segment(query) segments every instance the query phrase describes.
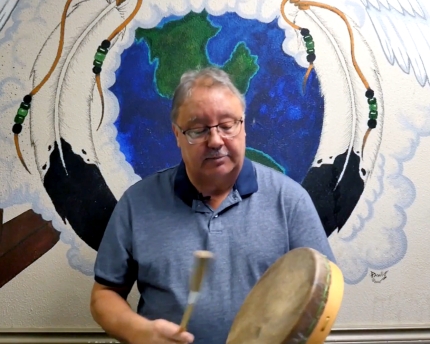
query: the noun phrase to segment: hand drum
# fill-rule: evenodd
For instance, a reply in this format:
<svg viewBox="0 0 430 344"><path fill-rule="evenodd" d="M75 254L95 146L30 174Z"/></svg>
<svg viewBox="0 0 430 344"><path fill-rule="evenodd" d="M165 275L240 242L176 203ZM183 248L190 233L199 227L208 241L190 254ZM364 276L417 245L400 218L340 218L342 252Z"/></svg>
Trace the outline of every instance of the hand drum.
<svg viewBox="0 0 430 344"><path fill-rule="evenodd" d="M229 333L226 344L288 344L292 343L309 344L323 344L330 332L341 305L344 289L344 281L342 273L338 267L317 251L309 248L298 248L292 250L278 259L263 275L248 295L236 316Z"/></svg>

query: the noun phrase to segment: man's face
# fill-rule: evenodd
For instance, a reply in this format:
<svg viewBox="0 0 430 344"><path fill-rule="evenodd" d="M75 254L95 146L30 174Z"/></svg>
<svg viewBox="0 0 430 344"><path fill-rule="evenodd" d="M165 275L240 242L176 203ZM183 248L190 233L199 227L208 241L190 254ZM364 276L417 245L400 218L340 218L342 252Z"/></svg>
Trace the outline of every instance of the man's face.
<svg viewBox="0 0 430 344"><path fill-rule="evenodd" d="M181 150L182 156L188 172L194 176L217 177L221 177L227 175L232 172L239 172L242 166L245 153L245 133L244 124L238 123L239 127L239 132L234 138L224 138L218 133L217 128L210 129L207 141L200 143L190 144L179 128L173 125L173 129L176 137L178 146ZM238 98L226 87L209 87L195 86L191 94L180 107L176 123L182 130L197 129L230 122L235 120L239 120L244 117L242 104Z"/></svg>

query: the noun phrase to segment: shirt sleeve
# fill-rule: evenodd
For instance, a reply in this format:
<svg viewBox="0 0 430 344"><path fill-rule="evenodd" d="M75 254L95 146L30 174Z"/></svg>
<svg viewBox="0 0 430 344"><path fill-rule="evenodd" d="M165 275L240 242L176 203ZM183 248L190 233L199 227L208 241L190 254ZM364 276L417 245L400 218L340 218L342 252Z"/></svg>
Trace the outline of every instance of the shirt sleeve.
<svg viewBox="0 0 430 344"><path fill-rule="evenodd" d="M331 248L326 234L316 209L307 191L303 189L303 193L297 202L293 210L292 217L289 225L290 231L289 235L290 245L290 249L301 247L307 247L315 249L325 256L334 263L336 263L334 255Z"/></svg>
<svg viewBox="0 0 430 344"><path fill-rule="evenodd" d="M131 215L131 207L126 193L120 199L113 211L110 218L100 245L97 254L94 267L94 277L95 281L103 285L114 287L127 287L131 288L137 278L137 265L133 257L132 247L133 237Z"/></svg>

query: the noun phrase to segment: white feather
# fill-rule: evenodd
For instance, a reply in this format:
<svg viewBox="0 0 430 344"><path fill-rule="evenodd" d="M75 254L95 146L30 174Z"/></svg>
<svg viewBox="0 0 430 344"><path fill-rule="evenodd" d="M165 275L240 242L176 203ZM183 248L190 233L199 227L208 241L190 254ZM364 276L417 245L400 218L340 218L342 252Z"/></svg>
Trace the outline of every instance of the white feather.
<svg viewBox="0 0 430 344"><path fill-rule="evenodd" d="M58 143L60 136L68 142L71 143L76 135L70 132L71 127L77 122L82 128L76 128L76 131L82 133L85 128L87 132L86 137L92 142L92 134L90 121L91 119L90 114L86 111L82 111L81 115L75 112L70 122L71 116L66 115L71 111L67 108L70 106L74 109L85 109L85 105L79 106L80 100L87 102L89 93L81 98L71 98L67 91L67 85L74 82L70 78L70 73L75 76L78 75L92 75L89 61L86 59L79 61L79 56L86 44L92 46L94 51L97 46L97 42L94 44L88 44L89 34L105 20L116 7L116 3L112 2L110 5L105 7L89 24L76 39L66 57L64 64L62 65L55 96L54 111L55 126L57 135L56 139ZM88 162L97 162L97 156L93 144L89 144L82 141L80 135L78 135L79 139L78 147L87 146L78 150L76 145L72 145L75 152L81 155L83 150L86 152L84 159ZM79 89L83 92L84 86L81 79L79 83ZM81 66L85 66L83 71L76 70ZM88 57L92 55L86 54ZM67 171L67 166L64 166Z"/></svg>
<svg viewBox="0 0 430 344"><path fill-rule="evenodd" d="M400 0L372 1L368 0L363 2L367 7L367 12L379 39L383 50L388 60L392 64L397 63L404 72L409 74L412 68L415 75L416 79L421 86L425 86L429 82L430 72L430 62L428 59L428 53L430 49L430 23L429 19L430 7L430 2L422 0Z"/></svg>
<svg viewBox="0 0 430 344"><path fill-rule="evenodd" d="M420 3L421 0L361 0L364 5L367 6L372 5L376 10L381 10L380 4L387 10L394 9L401 14L405 14L406 13L412 16L418 15L425 19L425 15Z"/></svg>
<svg viewBox="0 0 430 344"><path fill-rule="evenodd" d="M66 168L62 153L60 137L67 141L71 146L75 154L79 155L88 163L96 163L97 159L92 136L91 119L89 111L89 105L93 84L92 62L98 46L113 30L120 23L122 19L118 11L112 11L115 2L109 5L104 2L85 2L78 3L69 13L66 22L63 53L55 70L45 85L33 99L30 121L31 129L31 136L34 143L36 162L40 173L43 178L49 166L49 158L55 142L57 142L64 167ZM59 40L59 24L46 42L36 60L33 71L33 78L36 85L43 78L50 66L56 53ZM97 35L94 34L93 30L97 30ZM82 74L89 77L81 78Z"/></svg>
<svg viewBox="0 0 430 344"><path fill-rule="evenodd" d="M50 156L53 150L56 139L55 121L54 117L55 79L58 79L59 72L58 68L53 71L50 78L33 98L30 111L30 136L34 151L37 168L42 179L49 167L50 163ZM48 72L56 56L60 37L60 23L55 28L49 35L36 58L31 73L33 87L39 84ZM76 9L76 7L68 11L69 17ZM62 64L64 57L60 57L59 61L57 66Z"/></svg>
<svg viewBox="0 0 430 344"><path fill-rule="evenodd" d="M347 151L347 162L353 148L354 136L357 119L357 108L356 93L353 88L352 74L348 64L349 58L344 52L348 50L341 46L337 41L339 37L336 38L323 19L325 15L333 16L332 14L312 9L305 12L309 17L316 24L322 35L316 33L315 29L311 29L311 34L314 38L316 46L317 61L315 63L315 69L319 77L321 87L325 96L325 109L323 131L320 140L319 148L313 165L317 166L323 163L334 162L330 158ZM339 89L345 90L343 100L338 95L333 94L334 98L338 98L332 100L328 93L328 88L332 86L335 79ZM346 164L337 182L338 184L341 180L346 168ZM335 59L322 58L325 55L336 57ZM328 63L332 64L332 69L327 71ZM324 45L324 53L317 53L321 50ZM327 114L335 114L335 121L332 115Z"/></svg>
<svg viewBox="0 0 430 344"><path fill-rule="evenodd" d="M375 1L376 5L377 3L377 8L380 9L378 2L382 5L387 8L389 8L390 4L389 6L388 0L378 0L380 1Z"/></svg>
<svg viewBox="0 0 430 344"><path fill-rule="evenodd" d="M387 8L388 6L387 0L360 0L362 1L364 5L370 4L379 10L380 9L379 4L381 2L385 2L387 4Z"/></svg>
<svg viewBox="0 0 430 344"><path fill-rule="evenodd" d="M413 11L423 18L425 19L425 15L422 8L421 7L419 2L417 1L419 0L409 0L409 2L411 6L413 9Z"/></svg>
<svg viewBox="0 0 430 344"><path fill-rule="evenodd" d="M18 2L18 0L0 0L0 32L4 26L12 13Z"/></svg>
<svg viewBox="0 0 430 344"><path fill-rule="evenodd" d="M404 11L402 11L406 8L403 8L400 4L398 0L387 0L389 6L395 9L400 13L404 14ZM409 1L404 1L404 3L406 3Z"/></svg>
<svg viewBox="0 0 430 344"><path fill-rule="evenodd" d="M311 7L311 9L294 13L291 8L287 9L297 25L310 29L314 40L317 59L314 64L324 99L324 118L319 147L312 166L334 163L335 157L346 152L347 158L336 184L341 181L347 168L348 158L352 153L361 154L363 140L367 127L369 108L365 94L366 90L353 65L351 53L350 40L346 26L339 16L325 9ZM352 21L348 19L354 33L355 56L361 69L379 101L379 107L378 126L372 131L365 149L364 159L360 160L360 167L367 172L360 175L365 183L374 167L381 140L384 110L383 99L376 62L371 49L355 27ZM336 85L337 92L333 92L333 85ZM305 50L304 45L301 41L301 50ZM294 40L290 38L290 44Z"/></svg>

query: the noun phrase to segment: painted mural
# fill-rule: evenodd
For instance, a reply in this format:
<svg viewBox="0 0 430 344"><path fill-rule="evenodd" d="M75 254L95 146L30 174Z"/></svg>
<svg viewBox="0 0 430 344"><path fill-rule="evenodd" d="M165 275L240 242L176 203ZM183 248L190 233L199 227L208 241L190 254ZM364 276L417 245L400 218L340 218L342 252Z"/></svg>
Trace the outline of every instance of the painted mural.
<svg viewBox="0 0 430 344"><path fill-rule="evenodd" d="M170 101L180 76L186 69L215 65L230 73L238 87L246 96L247 156L288 175L306 188L314 201L347 284L359 284L366 275L378 279L407 255L406 210L415 200L415 186L402 171L403 162L413 158L421 136L429 135L430 81L430 4L422 0L339 0L333 1L213 0L52 0L36 1L0 0L0 165L0 209L29 202L32 209L5 223L0 220L0 288L48 251L60 240L70 246L67 256L70 266L91 277L93 261L83 254L82 244L96 251L111 212L125 188L156 171L178 163L180 158L169 121Z"/></svg>

